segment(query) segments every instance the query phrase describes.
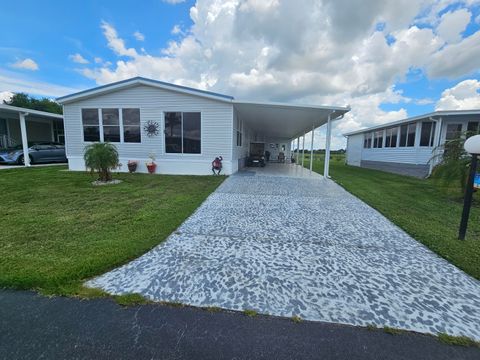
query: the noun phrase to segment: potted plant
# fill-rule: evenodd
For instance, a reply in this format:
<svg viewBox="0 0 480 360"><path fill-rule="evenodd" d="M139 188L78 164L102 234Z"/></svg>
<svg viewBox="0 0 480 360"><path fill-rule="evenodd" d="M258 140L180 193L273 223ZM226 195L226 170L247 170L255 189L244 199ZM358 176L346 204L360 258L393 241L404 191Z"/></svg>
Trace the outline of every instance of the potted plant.
<svg viewBox="0 0 480 360"><path fill-rule="evenodd" d="M153 152L149 154L149 157L151 161L146 163L147 168L149 173L151 174L155 173L157 165L155 162L156 157L154 153Z"/></svg>
<svg viewBox="0 0 480 360"><path fill-rule="evenodd" d="M136 171L138 164L138 162L133 160L129 160L127 164L129 172L132 173L134 173Z"/></svg>

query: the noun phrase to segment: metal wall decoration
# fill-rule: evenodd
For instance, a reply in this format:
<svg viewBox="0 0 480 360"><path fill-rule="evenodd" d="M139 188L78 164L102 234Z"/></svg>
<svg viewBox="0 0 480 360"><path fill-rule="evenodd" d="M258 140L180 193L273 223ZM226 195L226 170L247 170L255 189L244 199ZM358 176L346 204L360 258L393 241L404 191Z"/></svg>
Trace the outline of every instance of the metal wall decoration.
<svg viewBox="0 0 480 360"><path fill-rule="evenodd" d="M149 137L157 136L159 133L159 126L158 122L150 120L144 126L144 130Z"/></svg>

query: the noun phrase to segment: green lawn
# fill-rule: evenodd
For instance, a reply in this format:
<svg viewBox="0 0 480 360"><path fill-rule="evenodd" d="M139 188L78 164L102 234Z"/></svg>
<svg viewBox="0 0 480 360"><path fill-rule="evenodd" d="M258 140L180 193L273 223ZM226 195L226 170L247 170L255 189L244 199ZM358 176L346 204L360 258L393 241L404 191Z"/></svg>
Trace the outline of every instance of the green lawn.
<svg viewBox="0 0 480 360"><path fill-rule="evenodd" d="M64 167L53 167L0 170L0 220L0 287L9 287L40 290L47 293L64 294L75 294L82 290L81 285L82 280L97 275L139 256L161 242L191 214L212 191L223 181L224 177L165 176L141 174L119 174L114 177L123 180L122 184L98 187L91 186L92 176L83 172L66 172Z"/></svg>
<svg viewBox="0 0 480 360"><path fill-rule="evenodd" d="M440 188L434 184L432 180L425 180L373 170L344 165L344 155L332 155L330 174L333 179L347 190L380 212L416 239L475 278L480 279L480 193L475 194L474 205L471 212L466 242L457 240L458 231L463 205L463 194L457 189L448 189ZM323 156L316 155L313 165L314 171L323 174ZM306 156L305 166L309 168L309 157Z"/></svg>

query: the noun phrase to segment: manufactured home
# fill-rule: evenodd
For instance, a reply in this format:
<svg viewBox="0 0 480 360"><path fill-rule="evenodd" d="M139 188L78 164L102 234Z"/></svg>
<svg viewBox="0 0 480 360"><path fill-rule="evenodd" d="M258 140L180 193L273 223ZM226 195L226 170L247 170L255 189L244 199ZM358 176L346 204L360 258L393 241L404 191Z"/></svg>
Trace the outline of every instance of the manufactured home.
<svg viewBox="0 0 480 360"><path fill-rule="evenodd" d="M344 134L347 138L347 151L346 160L349 165L364 167L423 178L430 175L434 166L441 160L442 145L447 141L466 133L478 133L480 129L480 110L459 110L457 111L438 111L377 126Z"/></svg>
<svg viewBox="0 0 480 360"><path fill-rule="evenodd" d="M246 165L251 143L263 143L272 161L282 157L290 159L291 142L325 123L331 131L332 122L341 118L350 108L330 106L315 106L239 101L230 96L139 77L94 88L57 99L63 106L67 156L70 170L85 170L83 155L85 146L94 142L109 142L116 145L119 152L121 166L119 171L128 171L127 161L138 161L138 171L147 172L146 165L150 155L156 158L157 173L168 174L189 174L196 175L211 174L211 161L218 156L223 157L223 173L233 174ZM329 152L330 136L327 136L327 147Z"/></svg>

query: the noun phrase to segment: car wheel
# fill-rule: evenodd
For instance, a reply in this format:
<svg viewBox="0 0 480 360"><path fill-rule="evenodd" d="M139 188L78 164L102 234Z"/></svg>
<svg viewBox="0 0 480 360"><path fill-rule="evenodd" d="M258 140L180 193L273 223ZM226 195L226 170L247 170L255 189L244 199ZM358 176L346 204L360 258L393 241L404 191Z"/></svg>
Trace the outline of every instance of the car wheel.
<svg viewBox="0 0 480 360"><path fill-rule="evenodd" d="M21 165L25 165L24 156L25 155L20 155L18 159L18 164ZM30 162L30 164L33 164L33 161L31 156L29 156Z"/></svg>

